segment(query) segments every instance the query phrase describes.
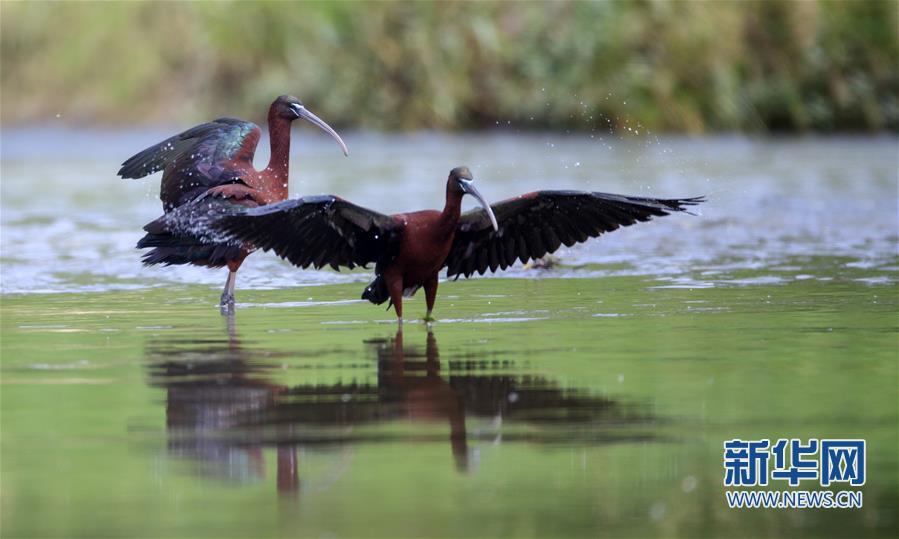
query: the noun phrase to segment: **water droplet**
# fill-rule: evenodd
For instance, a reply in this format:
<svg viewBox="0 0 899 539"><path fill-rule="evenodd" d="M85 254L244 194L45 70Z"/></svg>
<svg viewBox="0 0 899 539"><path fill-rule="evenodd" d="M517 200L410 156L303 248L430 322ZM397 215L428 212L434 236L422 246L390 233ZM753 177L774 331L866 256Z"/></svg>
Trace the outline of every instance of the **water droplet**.
<svg viewBox="0 0 899 539"><path fill-rule="evenodd" d="M697 479L691 475L684 478L681 485L683 492L687 493L692 491L696 488L697 484Z"/></svg>

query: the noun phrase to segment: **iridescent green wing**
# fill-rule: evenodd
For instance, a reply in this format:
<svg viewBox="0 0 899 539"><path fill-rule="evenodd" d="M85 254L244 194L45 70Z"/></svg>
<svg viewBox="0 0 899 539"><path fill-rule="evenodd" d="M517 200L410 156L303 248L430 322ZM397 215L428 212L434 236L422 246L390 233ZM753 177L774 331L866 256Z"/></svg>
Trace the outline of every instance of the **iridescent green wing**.
<svg viewBox="0 0 899 539"><path fill-rule="evenodd" d="M222 118L196 126L146 149L125 161L118 173L122 178L139 178L163 170L161 197L167 211L197 197L210 188L225 184L239 182L248 170L252 170L252 159L261 134L260 129L253 123L231 118Z"/></svg>

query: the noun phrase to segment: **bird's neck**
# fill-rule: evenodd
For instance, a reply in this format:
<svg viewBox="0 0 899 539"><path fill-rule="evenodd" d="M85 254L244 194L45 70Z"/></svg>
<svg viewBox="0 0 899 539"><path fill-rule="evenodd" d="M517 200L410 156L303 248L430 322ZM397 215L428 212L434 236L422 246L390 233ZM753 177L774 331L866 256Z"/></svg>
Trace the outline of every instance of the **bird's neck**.
<svg viewBox="0 0 899 539"><path fill-rule="evenodd" d="M441 225L445 227L450 231L454 231L460 219L461 209L462 193L448 188L446 195L446 201L445 206L441 215Z"/></svg>
<svg viewBox="0 0 899 539"><path fill-rule="evenodd" d="M271 152L270 160L266 170L272 182L277 183L273 187L283 191L282 199L287 197L287 187L289 175L290 135L291 124L289 120L270 113L268 120Z"/></svg>

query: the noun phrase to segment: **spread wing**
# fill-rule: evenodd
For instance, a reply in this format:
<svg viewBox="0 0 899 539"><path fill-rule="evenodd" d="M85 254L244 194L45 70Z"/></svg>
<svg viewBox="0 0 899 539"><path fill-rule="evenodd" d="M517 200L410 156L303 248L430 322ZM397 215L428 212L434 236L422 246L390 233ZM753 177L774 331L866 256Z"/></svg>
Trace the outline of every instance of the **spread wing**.
<svg viewBox="0 0 899 539"><path fill-rule="evenodd" d="M161 196L166 212L194 198L209 188L230 183L238 183L252 164L253 155L261 135L259 127L252 123L231 118L221 118L214 121L196 126L146 149L125 161L117 174L124 178L139 178L163 170Z"/></svg>
<svg viewBox="0 0 899 539"><path fill-rule="evenodd" d="M298 267L306 268L311 265L318 269L328 264L333 268L363 266L369 263L386 263L396 256L402 225L389 216L372 211L331 195L321 195L301 198L253 208L242 209L239 213L224 216L216 221L214 228L228 235L267 251L271 250Z"/></svg>
<svg viewBox="0 0 899 539"><path fill-rule="evenodd" d="M494 231L485 211L480 209L467 212L461 216L452 247L445 263L449 276L480 274L508 268L517 260L537 259L558 249L562 244L569 246L634 223L648 221L654 216L662 216L683 211L688 207L704 201L703 197L678 199L658 199L591 192L565 191L537 191L491 205L500 230Z"/></svg>
<svg viewBox="0 0 899 539"><path fill-rule="evenodd" d="M173 209L144 227L147 233L137 244L137 248L153 248L142 256L145 265L162 264L166 265L181 264L189 264L212 267L222 267L230 261L243 257L253 247L244 244L215 230L209 225L226 215L239 212L248 205L252 206L256 203L250 199L238 200L228 197L210 196L203 196Z"/></svg>

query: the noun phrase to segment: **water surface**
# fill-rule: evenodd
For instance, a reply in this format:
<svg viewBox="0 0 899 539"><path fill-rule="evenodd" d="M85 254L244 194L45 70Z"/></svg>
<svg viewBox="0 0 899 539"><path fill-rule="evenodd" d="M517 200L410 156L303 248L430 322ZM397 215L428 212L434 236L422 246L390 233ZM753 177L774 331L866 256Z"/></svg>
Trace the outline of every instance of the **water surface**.
<svg viewBox="0 0 899 539"><path fill-rule="evenodd" d="M292 196L332 193L386 213L443 207L446 175L453 166L468 164L487 200L497 201L537 189L576 189L661 197L708 196L709 202L698 209L703 218L669 217L656 223L624 229L587 244L558 251L565 264L554 276L652 275L679 281L705 275L689 285L741 281L740 270L765 269L766 280L781 280L780 269L801 267L810 278L827 277L816 272L840 256L838 264L876 269L876 279L895 283L897 247L897 140L893 137L770 140L737 138L696 139L659 139L655 137L624 140L592 133L573 136L495 134L455 136L432 134L398 135L348 134L349 158L344 157L332 140L309 129L295 129L290 188ZM4 130L2 152L3 293L93 291L202 283L221 287L225 276L202 268L141 268L134 246L144 224L161 214L158 175L138 180L123 180L114 176L119 164L136 151L162 139L172 129L155 132L104 132L40 130ZM274 256L254 256L241 269L238 286L255 288L365 281L370 275L327 272L296 272ZM256 166L268 162L264 136ZM514 270L503 276L531 276ZM47 147L55 148L52 157L44 156Z"/></svg>
<svg viewBox="0 0 899 539"><path fill-rule="evenodd" d="M667 196L709 195L700 216L671 216L559 252L560 264L550 269L515 269L498 277L442 283L433 327L410 320L399 333L390 312L358 300L368 272L298 272L268 254L254 254L240 271L237 316L223 319L215 307L224 274L196 268L141 268L134 248L142 224L158 215L157 180L125 181L113 177L117 163L165 133L101 133L34 130L2 133L2 333L0 367L3 536L71 536L250 537L284 535L340 537L483 536L895 536L899 528L899 378L897 324L896 140L872 138L762 141L744 139L602 141L585 136L347 136L352 158L344 160L328 141L301 129L291 188L301 194L332 192L386 211L441 205L445 174L454 165L471 165L485 195L496 200L541 186ZM722 441L733 438L865 438L869 446L863 510L730 510L723 497ZM38 144L57 141L61 151L48 159ZM410 319L424 313L422 297L407 306Z"/></svg>

